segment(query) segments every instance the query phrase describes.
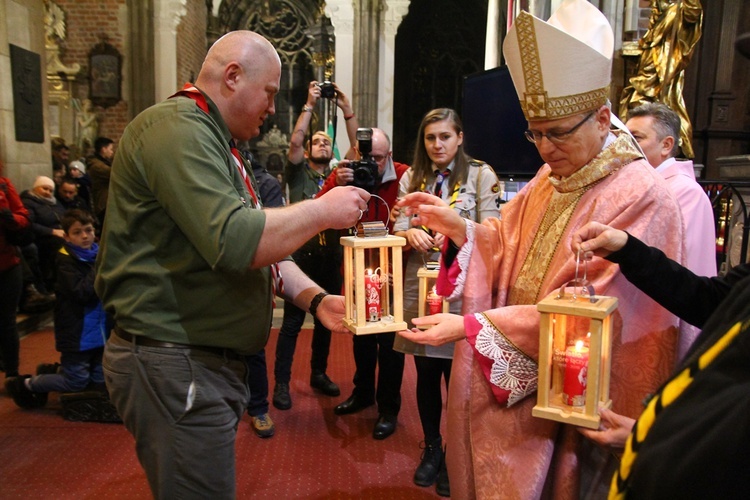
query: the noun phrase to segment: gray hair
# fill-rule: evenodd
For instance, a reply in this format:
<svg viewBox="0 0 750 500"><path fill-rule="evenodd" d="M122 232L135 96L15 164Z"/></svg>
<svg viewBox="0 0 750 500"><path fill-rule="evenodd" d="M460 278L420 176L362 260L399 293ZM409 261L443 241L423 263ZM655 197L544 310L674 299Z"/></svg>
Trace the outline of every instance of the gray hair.
<svg viewBox="0 0 750 500"><path fill-rule="evenodd" d="M660 141L669 136L674 137L674 144L670 155L672 157L676 156L679 150L680 142L680 132L681 122L679 116L665 104L654 102L648 102L630 110L628 113L628 120L635 117L653 117L654 127Z"/></svg>

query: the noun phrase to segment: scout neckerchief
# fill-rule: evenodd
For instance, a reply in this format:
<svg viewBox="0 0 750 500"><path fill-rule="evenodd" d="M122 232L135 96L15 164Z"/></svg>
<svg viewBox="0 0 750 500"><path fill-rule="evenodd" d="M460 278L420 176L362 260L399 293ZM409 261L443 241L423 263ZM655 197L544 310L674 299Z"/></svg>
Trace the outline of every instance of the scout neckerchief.
<svg viewBox="0 0 750 500"><path fill-rule="evenodd" d="M449 168L444 172L437 171L435 184L433 187L433 194L442 200L442 189L443 185L449 178L452 172L453 171ZM451 193L449 204L450 208L454 208L459 194L461 182L458 180ZM425 180L423 179L420 189L421 192L427 192ZM435 234L425 226L420 227L429 234L432 235Z"/></svg>
<svg viewBox="0 0 750 500"><path fill-rule="evenodd" d="M316 183L318 187L319 192L322 188L324 183L327 176L327 169L324 169L324 173L321 174L311 167L308 160L306 164L308 178L312 181Z"/></svg>
<svg viewBox="0 0 750 500"><path fill-rule="evenodd" d="M251 180L244 165L244 161L235 145L233 138L229 143L230 149L235 163L249 193L253 199L255 208L262 209L262 204L257 196ZM187 97L193 100L196 104L204 113L209 114L209 108L205 96L192 84L186 83L183 89L174 94L170 98L181 96ZM284 294L284 289L283 278L277 263L275 263L270 266L272 281L272 295L271 300L274 307L276 306L273 297L278 294Z"/></svg>
<svg viewBox="0 0 750 500"><path fill-rule="evenodd" d="M250 178L244 165L241 155L235 145L234 140L229 141L230 149L236 166L240 174L249 193L253 199L256 208L262 208ZM183 96L187 97L195 101L198 107L207 114L209 114L209 107L204 95L192 84L186 83L182 90L169 97Z"/></svg>

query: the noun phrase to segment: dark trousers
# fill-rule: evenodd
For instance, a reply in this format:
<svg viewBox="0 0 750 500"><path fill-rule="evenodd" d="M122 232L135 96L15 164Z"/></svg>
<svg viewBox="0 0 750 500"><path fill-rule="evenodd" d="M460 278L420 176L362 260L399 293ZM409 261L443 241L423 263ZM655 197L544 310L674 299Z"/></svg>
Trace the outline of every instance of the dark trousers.
<svg viewBox="0 0 750 500"><path fill-rule="evenodd" d="M312 253L301 251L294 254L295 261L300 268L304 272L321 287L331 294L341 294L341 252L340 247L321 252ZM279 336L276 349L276 358L274 374L276 383L289 383L291 376L291 369L298 336L304 322L306 311L300 309L290 302L285 302L283 322L279 332ZM313 330L311 368L313 372L325 372L327 368L327 363L330 346L331 332L315 319Z"/></svg>
<svg viewBox="0 0 750 500"><path fill-rule="evenodd" d="M16 323L16 314L22 291L22 265L16 265L8 269L0 272L0 319L0 349L6 377L17 376L19 367L19 341Z"/></svg>
<svg viewBox="0 0 750 500"><path fill-rule="evenodd" d="M443 403L441 381L444 376L446 386L448 388L452 363L452 359L436 358L415 355L414 357L417 374L417 401L419 414L424 434L425 442L430 443L440 437L440 427Z"/></svg>
<svg viewBox="0 0 750 500"><path fill-rule="evenodd" d="M268 379L265 349L260 350L257 354L245 356L248 372L248 386L250 393L250 399L247 408L248 415L257 417L267 413L269 409L268 396Z"/></svg>
<svg viewBox="0 0 750 500"><path fill-rule="evenodd" d="M400 412L401 400L400 392L404 367L404 354L393 350L393 344L395 337L395 333L384 333L380 334L353 336L353 349L356 368L354 379L354 395L367 401L375 398L380 414L396 416ZM378 367L377 386L376 385L376 366Z"/></svg>

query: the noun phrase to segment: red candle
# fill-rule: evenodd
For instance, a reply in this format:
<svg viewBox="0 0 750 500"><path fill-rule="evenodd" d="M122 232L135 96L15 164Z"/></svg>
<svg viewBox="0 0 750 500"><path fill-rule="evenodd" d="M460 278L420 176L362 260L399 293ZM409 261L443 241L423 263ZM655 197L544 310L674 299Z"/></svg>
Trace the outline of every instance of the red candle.
<svg viewBox="0 0 750 500"><path fill-rule="evenodd" d="M427 297L427 301L429 308L429 314L431 315L438 314L442 312L443 298L437 294L434 285Z"/></svg>
<svg viewBox="0 0 750 500"><path fill-rule="evenodd" d="M586 397L587 374L587 370L589 355L589 349L585 347L583 341L579 340L574 345L567 348L565 352L565 370L562 399L565 404L573 406L584 406Z"/></svg>
<svg viewBox="0 0 750 500"><path fill-rule="evenodd" d="M365 278L366 313L367 312L368 321L379 321L381 316L380 291L380 281L379 276L376 272L374 273L369 269L367 268Z"/></svg>

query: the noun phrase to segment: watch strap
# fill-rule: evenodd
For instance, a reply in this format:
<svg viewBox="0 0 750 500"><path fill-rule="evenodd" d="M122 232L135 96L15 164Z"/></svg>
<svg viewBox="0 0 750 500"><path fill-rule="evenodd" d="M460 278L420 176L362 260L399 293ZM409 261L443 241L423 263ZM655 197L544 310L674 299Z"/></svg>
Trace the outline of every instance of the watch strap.
<svg viewBox="0 0 750 500"><path fill-rule="evenodd" d="M317 318L316 314L318 306L322 300L325 296L330 295L326 292L320 292L314 296L310 304L309 309L309 313L315 318Z"/></svg>

